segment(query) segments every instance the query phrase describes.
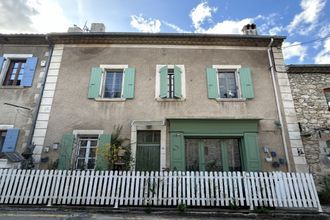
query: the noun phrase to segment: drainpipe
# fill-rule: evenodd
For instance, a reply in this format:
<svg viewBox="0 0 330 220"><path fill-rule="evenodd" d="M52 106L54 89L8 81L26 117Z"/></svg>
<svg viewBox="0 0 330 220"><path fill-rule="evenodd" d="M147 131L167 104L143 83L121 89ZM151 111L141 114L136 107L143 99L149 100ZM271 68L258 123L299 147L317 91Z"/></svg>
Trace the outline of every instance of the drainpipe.
<svg viewBox="0 0 330 220"><path fill-rule="evenodd" d="M31 146L35 128L38 114L39 112L40 107L46 81L50 64L50 61L52 56L53 50L53 46L51 42L49 40L47 35L46 34L45 38L48 43L49 51L49 55L46 62L46 66L44 75L42 80L40 92L38 97L36 110L33 114L32 121L32 125L29 134L27 144L27 146Z"/></svg>
<svg viewBox="0 0 330 220"><path fill-rule="evenodd" d="M282 140L285 152L285 155L287 163L288 168L288 172L291 172L291 167L288 154L288 149L286 140L286 136L285 131L283 128L283 119L278 95L278 91L275 78L275 65L272 56L272 45L274 41L274 40L272 37L271 40L268 46L267 52L268 54L270 68L272 80L276 102L277 110L281 127Z"/></svg>

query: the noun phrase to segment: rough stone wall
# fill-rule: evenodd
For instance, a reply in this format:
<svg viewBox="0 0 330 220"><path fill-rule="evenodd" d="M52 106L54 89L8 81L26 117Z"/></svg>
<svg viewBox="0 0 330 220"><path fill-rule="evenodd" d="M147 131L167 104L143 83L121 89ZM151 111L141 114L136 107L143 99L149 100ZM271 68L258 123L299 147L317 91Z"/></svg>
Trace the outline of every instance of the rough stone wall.
<svg viewBox="0 0 330 220"><path fill-rule="evenodd" d="M328 156L330 152L326 145L326 141L330 140L330 112L328 108L324 92L324 89L330 87L330 72L328 73L292 73L288 74L294 102L297 117L302 129L301 134L305 152L304 151L309 167L310 171L318 176L323 175L330 174L330 160Z"/></svg>

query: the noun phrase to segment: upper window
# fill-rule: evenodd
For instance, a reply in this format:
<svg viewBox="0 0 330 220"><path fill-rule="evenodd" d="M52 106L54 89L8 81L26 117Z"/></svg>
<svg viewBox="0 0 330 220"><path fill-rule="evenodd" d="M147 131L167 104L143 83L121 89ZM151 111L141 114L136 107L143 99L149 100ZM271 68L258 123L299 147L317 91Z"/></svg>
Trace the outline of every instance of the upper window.
<svg viewBox="0 0 330 220"><path fill-rule="evenodd" d="M1 85L6 86L26 86L24 87L32 86L36 67L37 63L37 57L32 57L32 55L21 54L6 54L2 57L0 57L1 81Z"/></svg>
<svg viewBox="0 0 330 220"><path fill-rule="evenodd" d="M92 68L91 76L89 84L88 94L88 98L93 99L115 100L122 99L130 99L134 98L135 71L135 68L130 68L126 65L101 65L100 67L96 67Z"/></svg>
<svg viewBox="0 0 330 220"><path fill-rule="evenodd" d="M207 68L207 75L208 97L211 99L223 99L221 100L230 99L244 98L249 99L254 98L254 94L252 76L250 68L241 68L240 66L234 65L227 66L225 65L216 65L211 68Z"/></svg>
<svg viewBox="0 0 330 220"><path fill-rule="evenodd" d="M184 66L182 65L157 65L156 78L156 99L172 99L181 100L185 98L185 79Z"/></svg>
<svg viewBox="0 0 330 220"><path fill-rule="evenodd" d="M103 97L106 98L121 98L122 96L122 85L123 73L123 69L119 70L106 70L105 76L104 79L104 86Z"/></svg>
<svg viewBox="0 0 330 220"><path fill-rule="evenodd" d="M330 112L330 88L326 88L328 89L324 89L324 92L327 103L328 109Z"/></svg>
<svg viewBox="0 0 330 220"><path fill-rule="evenodd" d="M8 70L6 74L5 79L3 82L3 85L13 85L17 86L21 85L21 81L23 77L25 70L25 68L26 60L11 60L9 66Z"/></svg>

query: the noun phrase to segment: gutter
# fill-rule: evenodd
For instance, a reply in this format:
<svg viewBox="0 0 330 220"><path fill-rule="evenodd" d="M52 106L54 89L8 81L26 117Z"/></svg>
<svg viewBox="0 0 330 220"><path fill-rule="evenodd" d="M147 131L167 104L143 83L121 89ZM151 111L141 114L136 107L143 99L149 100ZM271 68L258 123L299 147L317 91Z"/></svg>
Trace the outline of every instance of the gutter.
<svg viewBox="0 0 330 220"><path fill-rule="evenodd" d="M50 64L50 61L52 56L53 50L53 46L51 42L49 41L48 36L45 36L45 38L48 43L49 51L49 55L46 62L46 66L45 71L41 85L41 88L37 102L37 106L32 118L32 125L29 134L27 144L28 147L32 145L32 144L35 145L32 142L33 137L38 115L40 108L41 102L43 95L46 81Z"/></svg>
<svg viewBox="0 0 330 220"><path fill-rule="evenodd" d="M291 172L291 167L288 154L288 148L286 140L286 134L284 129L283 128L283 118L280 106L277 87L275 77L275 72L277 72L275 68L274 59L272 55L273 51L272 52L272 47L274 40L272 37L267 50L268 55L270 67L269 68L271 72L272 81L273 83L274 91L276 102L277 110L281 127L282 140L285 152L285 155L287 163L288 168L288 172Z"/></svg>

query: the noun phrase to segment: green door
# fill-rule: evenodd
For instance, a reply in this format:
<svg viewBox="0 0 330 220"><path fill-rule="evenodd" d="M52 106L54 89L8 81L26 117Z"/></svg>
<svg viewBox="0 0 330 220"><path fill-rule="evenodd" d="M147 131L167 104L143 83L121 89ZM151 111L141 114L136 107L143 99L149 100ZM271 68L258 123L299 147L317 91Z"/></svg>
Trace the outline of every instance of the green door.
<svg viewBox="0 0 330 220"><path fill-rule="evenodd" d="M138 131L137 134L137 140L136 161L136 171L159 171L160 169L160 131Z"/></svg>

